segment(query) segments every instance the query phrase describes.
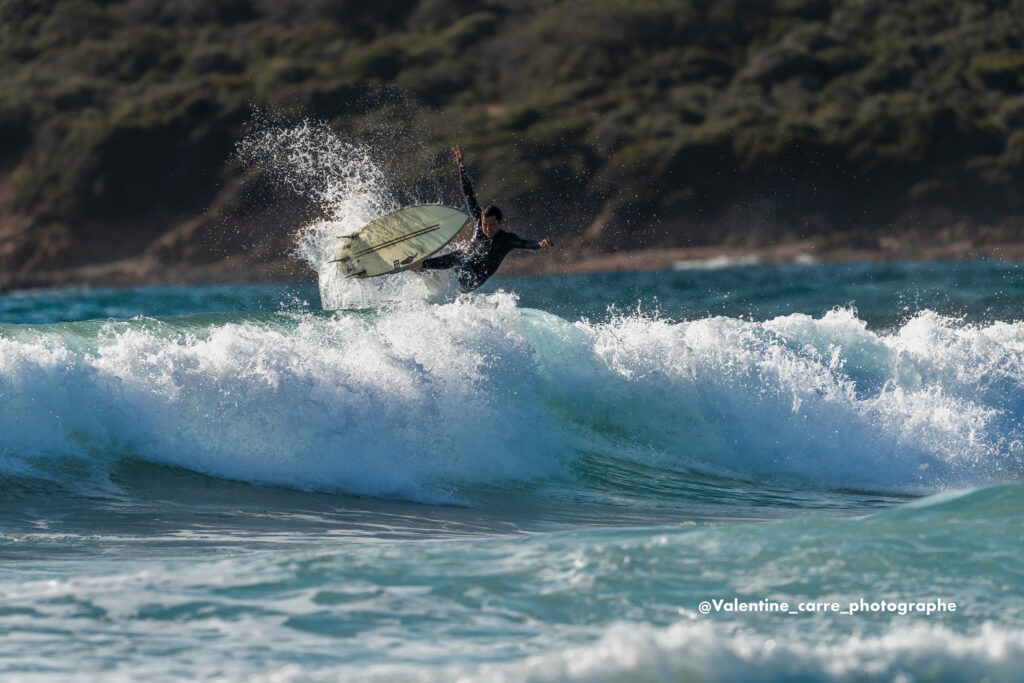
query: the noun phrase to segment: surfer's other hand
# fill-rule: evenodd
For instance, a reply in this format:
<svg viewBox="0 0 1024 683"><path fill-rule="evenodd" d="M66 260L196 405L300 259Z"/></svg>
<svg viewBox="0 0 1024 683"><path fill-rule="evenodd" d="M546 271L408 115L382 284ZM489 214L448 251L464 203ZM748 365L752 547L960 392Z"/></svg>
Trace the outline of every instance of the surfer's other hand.
<svg viewBox="0 0 1024 683"><path fill-rule="evenodd" d="M554 243L549 239L547 238L543 238L545 239L541 240L540 245L543 248L547 248L554 247Z"/></svg>
<svg viewBox="0 0 1024 683"><path fill-rule="evenodd" d="M463 166L464 164L463 153L460 146L456 145L452 150L453 153L459 166Z"/></svg>

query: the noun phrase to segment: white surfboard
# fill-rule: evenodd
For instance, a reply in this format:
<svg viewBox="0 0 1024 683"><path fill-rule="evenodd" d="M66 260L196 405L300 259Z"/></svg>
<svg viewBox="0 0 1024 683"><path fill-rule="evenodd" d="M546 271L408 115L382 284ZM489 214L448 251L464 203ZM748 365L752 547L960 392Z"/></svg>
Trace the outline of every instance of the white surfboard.
<svg viewBox="0 0 1024 683"><path fill-rule="evenodd" d="M419 205L401 209L370 222L352 234L339 236L340 243L333 258L342 276L361 278L374 277L404 270L431 256L448 244L470 220L470 216L460 210L440 205Z"/></svg>

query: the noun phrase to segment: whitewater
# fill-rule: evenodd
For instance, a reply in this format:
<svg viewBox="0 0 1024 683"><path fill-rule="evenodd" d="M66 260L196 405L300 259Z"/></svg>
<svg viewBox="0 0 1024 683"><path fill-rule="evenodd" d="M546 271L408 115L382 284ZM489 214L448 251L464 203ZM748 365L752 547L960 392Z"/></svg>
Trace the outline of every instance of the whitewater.
<svg viewBox="0 0 1024 683"><path fill-rule="evenodd" d="M227 314L214 322L203 316L4 326L0 346L3 374L2 457L12 472L74 486L103 482L113 464L125 459L178 467L213 477L320 492L458 503L480 486L511 486L530 481L570 481L586 456L679 473L697 473L799 488L919 494L1015 479L1021 475L1024 325L961 326L931 314L918 315L890 336L873 333L848 309L831 310L817 319L801 313L758 322L720 316L681 323L637 313L598 322L567 320L541 310L520 307L512 294L498 293L438 304L411 302L382 309L321 313ZM83 466L96 477L79 479Z"/></svg>
<svg viewBox="0 0 1024 683"><path fill-rule="evenodd" d="M328 266L334 235L412 200L457 203L457 189L429 189L406 202L363 149L309 125L258 132L242 148L323 209L298 235L296 253L320 272L317 282L14 292L0 296L0 668L4 680L442 681L1019 680L1024 663L1024 483L1024 274L1018 264L991 262L773 266L743 261L657 272L494 278L476 294L458 295L443 277L403 274L378 281L345 281ZM749 603L956 602L956 611L937 613L738 612L703 608L703 604Z"/></svg>

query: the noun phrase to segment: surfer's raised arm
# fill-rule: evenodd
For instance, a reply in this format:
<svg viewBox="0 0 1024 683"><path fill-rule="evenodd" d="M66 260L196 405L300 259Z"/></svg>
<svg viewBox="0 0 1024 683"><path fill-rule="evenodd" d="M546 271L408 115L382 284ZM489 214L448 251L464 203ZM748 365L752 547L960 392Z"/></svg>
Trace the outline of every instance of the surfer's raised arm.
<svg viewBox="0 0 1024 683"><path fill-rule="evenodd" d="M479 224L483 211L476 197L473 186L464 163L463 151L457 146L452 150L458 164L462 189L466 202L471 214Z"/></svg>
<svg viewBox="0 0 1024 683"><path fill-rule="evenodd" d="M456 270L460 289L467 292L476 289L494 274L505 257L514 249L536 251L554 246L553 242L546 238L540 241L524 239L502 229L503 215L498 206L490 205L484 211L478 202L466 169L461 148L456 146L452 151L458 164L463 190L467 204L476 222L476 229L469 245L462 249L427 259L410 269L417 270Z"/></svg>

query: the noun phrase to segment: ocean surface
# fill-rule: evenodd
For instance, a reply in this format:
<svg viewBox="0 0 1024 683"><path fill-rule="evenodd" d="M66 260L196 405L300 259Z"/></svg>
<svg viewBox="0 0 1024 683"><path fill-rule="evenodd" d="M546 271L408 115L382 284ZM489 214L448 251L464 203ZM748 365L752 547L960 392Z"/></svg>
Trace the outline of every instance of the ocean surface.
<svg viewBox="0 0 1024 683"><path fill-rule="evenodd" d="M318 283L59 290L0 294L0 678L6 681L78 680L431 681L1021 681L1024 656L1024 266L992 262L761 266L746 261L647 273L495 278L476 294L456 296L429 277L408 274L369 282L339 281L324 270Z"/></svg>

